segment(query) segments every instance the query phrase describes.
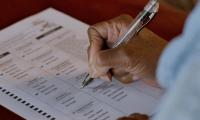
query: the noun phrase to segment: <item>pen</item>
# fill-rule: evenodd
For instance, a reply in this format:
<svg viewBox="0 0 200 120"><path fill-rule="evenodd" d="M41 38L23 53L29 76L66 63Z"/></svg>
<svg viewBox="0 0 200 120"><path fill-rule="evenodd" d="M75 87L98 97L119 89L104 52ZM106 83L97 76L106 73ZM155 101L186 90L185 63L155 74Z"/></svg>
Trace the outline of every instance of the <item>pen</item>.
<svg viewBox="0 0 200 120"><path fill-rule="evenodd" d="M148 23L149 23L158 11L159 7L159 4L157 0L150 0L144 8L131 23L128 29L123 35L119 37L117 41L113 44L112 48L114 48L118 46L123 43L126 43L134 36ZM93 81L93 77L92 79L88 73L82 82L81 87L83 88L89 84Z"/></svg>

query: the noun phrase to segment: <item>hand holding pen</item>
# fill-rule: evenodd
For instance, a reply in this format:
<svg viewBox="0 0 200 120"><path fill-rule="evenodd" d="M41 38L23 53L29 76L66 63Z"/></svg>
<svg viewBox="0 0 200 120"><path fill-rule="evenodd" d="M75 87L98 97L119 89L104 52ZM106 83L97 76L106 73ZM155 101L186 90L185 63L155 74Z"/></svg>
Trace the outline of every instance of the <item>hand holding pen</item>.
<svg viewBox="0 0 200 120"><path fill-rule="evenodd" d="M107 80L111 80L112 76L111 69L114 71L124 71L129 74L131 74L132 80L128 81L124 78L121 79L121 82L132 82L133 79L140 79L144 77L146 79L153 79L156 77L154 76L155 68L151 66L157 64L157 59L151 59L154 58L158 58L160 52L153 54L157 51L161 51L161 50L165 44L164 40L160 40L160 38L149 30L145 29L141 31L141 34L144 33L144 36L140 34L136 35L153 17L158 10L159 6L156 0L152 0L146 5L144 9L134 20L129 15L123 15L108 21L100 23L90 27L88 31L89 34L90 44L88 51L89 59L89 66L90 72L82 83L82 88L89 84L93 80L89 77L95 78L99 78ZM159 42L161 44L160 47L149 47L150 44L151 46L154 42ZM149 41L146 37L150 37L154 41ZM151 50L152 55L145 55ZM113 49L104 49L107 47ZM150 59L148 60L142 60L144 59ZM124 77L124 74L120 75ZM127 43L129 44L122 44Z"/></svg>

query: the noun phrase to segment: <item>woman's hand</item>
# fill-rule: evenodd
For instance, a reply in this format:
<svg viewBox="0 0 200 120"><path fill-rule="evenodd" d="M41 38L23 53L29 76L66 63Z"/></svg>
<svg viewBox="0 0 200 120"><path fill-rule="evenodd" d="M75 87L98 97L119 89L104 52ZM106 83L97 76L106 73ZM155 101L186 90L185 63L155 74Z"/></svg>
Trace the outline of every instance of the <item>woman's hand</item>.
<svg viewBox="0 0 200 120"><path fill-rule="evenodd" d="M117 48L109 49L113 44L127 29L133 18L127 15L122 15L120 16L108 21L102 22L92 26L88 29L88 33L90 41L90 45L88 49L89 68L89 72L91 77L95 78L99 77L106 80L110 81L113 73L117 79L124 83L129 83L140 79L145 81L152 85L156 85L155 78L155 72L158 60L161 53L166 44L166 41L159 37L155 34L149 30L145 28L139 32L139 34L133 38L126 44L121 45Z"/></svg>

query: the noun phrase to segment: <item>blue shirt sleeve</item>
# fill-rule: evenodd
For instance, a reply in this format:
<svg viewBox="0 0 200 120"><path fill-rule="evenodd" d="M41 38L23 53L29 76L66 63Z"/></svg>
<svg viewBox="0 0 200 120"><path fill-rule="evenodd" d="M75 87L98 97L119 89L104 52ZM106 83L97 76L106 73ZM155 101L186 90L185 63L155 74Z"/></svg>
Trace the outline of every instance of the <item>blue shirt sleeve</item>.
<svg viewBox="0 0 200 120"><path fill-rule="evenodd" d="M166 95L164 97L161 105L156 116L155 116L154 120L200 120L200 2L198 4L189 17L186 24L183 34L178 37L171 43L169 45L164 52L160 60L159 65L157 72L157 76L161 85L167 89Z"/></svg>
<svg viewBox="0 0 200 120"><path fill-rule="evenodd" d="M165 87L163 88L168 88L172 86L180 73L179 73L188 61L188 60L193 53L198 52L194 47L200 45L200 1L192 13L189 17L186 23L183 33L172 41L164 51L160 59L157 71L157 77L161 86Z"/></svg>

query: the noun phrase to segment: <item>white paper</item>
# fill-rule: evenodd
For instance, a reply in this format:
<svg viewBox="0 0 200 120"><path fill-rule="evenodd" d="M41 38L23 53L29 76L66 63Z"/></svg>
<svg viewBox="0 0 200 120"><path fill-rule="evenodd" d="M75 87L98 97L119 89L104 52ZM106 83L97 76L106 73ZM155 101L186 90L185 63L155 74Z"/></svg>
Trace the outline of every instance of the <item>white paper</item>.
<svg viewBox="0 0 200 120"><path fill-rule="evenodd" d="M79 88L81 81L87 71L87 57L86 53L88 45L87 28L89 26L56 10L50 8L42 12L17 23L5 29L0 32L0 86L18 96L13 100L13 96L5 95L1 91L0 93L1 97L0 104L15 112L25 118L35 120L41 119L76 120L113 120L124 115L127 115L135 112L139 112L148 114L152 114L159 101L162 91L158 89L148 86L141 82L137 82L133 84L127 85L120 84L116 79L112 83L108 83L101 80L97 80L84 89ZM29 103L35 106L30 109L31 105L25 105L28 103ZM20 104L18 103L25 101L27 103Z"/></svg>

